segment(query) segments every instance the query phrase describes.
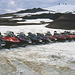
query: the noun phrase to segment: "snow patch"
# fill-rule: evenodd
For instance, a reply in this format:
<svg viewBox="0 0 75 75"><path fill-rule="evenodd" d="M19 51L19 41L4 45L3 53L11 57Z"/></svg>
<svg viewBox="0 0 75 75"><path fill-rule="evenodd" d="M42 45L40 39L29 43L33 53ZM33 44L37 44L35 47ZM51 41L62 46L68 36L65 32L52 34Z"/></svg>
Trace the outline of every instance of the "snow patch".
<svg viewBox="0 0 75 75"><path fill-rule="evenodd" d="M46 13L49 13L49 11L41 11L41 12L29 13L18 13L13 15L15 15L23 17L24 16L29 15L27 16L32 15L34 15Z"/></svg>
<svg viewBox="0 0 75 75"><path fill-rule="evenodd" d="M52 22L54 20L48 19L32 19L30 20L23 21L21 22L16 22L19 23L40 23L41 21L48 22Z"/></svg>
<svg viewBox="0 0 75 75"><path fill-rule="evenodd" d="M1 18L12 18L14 16L9 16L7 17L0 17Z"/></svg>
<svg viewBox="0 0 75 75"><path fill-rule="evenodd" d="M71 12L75 11L75 5L56 5L58 6L49 7L44 9L51 10L57 12L65 13L66 12Z"/></svg>

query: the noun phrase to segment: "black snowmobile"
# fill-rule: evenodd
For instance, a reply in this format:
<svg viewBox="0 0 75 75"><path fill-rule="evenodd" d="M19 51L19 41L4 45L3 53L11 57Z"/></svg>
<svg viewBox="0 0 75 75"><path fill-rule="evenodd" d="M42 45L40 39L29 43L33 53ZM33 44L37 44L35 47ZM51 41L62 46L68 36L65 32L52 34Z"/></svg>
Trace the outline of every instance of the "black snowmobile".
<svg viewBox="0 0 75 75"><path fill-rule="evenodd" d="M32 43L31 39L26 36L23 32L19 32L21 33L18 33L17 37L20 41L21 44L31 44Z"/></svg>
<svg viewBox="0 0 75 75"><path fill-rule="evenodd" d="M0 48L4 47L6 44L6 42L1 38L3 38L3 34L2 36L0 32Z"/></svg>
<svg viewBox="0 0 75 75"><path fill-rule="evenodd" d="M36 35L31 33L30 31L28 34L28 36L31 40L33 45L34 44L38 44L42 43L42 40L36 36Z"/></svg>
<svg viewBox="0 0 75 75"><path fill-rule="evenodd" d="M37 37L41 39L43 43L47 43L51 41L50 39L43 34L39 33L37 33Z"/></svg>

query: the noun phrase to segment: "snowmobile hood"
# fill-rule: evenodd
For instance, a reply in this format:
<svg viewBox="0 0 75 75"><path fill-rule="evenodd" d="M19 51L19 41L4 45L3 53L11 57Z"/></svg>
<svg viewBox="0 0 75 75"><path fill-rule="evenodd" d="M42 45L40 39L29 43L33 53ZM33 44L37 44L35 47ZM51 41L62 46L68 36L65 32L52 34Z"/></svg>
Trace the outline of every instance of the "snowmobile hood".
<svg viewBox="0 0 75 75"><path fill-rule="evenodd" d="M66 39L67 38L61 35L54 35L54 37L62 39Z"/></svg>
<svg viewBox="0 0 75 75"><path fill-rule="evenodd" d="M57 38L51 35L44 35L47 37L51 39L57 39Z"/></svg>
<svg viewBox="0 0 75 75"><path fill-rule="evenodd" d="M13 37L3 37L2 39L6 40L4 41L13 42L17 42L15 43L20 42L17 38Z"/></svg>
<svg viewBox="0 0 75 75"><path fill-rule="evenodd" d="M71 34L73 35L70 34L69 36L73 38L75 38L75 35Z"/></svg>

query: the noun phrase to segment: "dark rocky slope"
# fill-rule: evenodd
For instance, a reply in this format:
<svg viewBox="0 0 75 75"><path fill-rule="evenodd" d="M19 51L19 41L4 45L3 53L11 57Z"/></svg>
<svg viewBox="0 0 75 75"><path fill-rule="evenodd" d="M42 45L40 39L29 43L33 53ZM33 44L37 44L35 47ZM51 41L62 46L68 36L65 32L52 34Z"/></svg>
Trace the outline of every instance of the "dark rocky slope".
<svg viewBox="0 0 75 75"><path fill-rule="evenodd" d="M75 29L75 14L66 14L62 16L57 19L45 27L51 28L62 29Z"/></svg>
<svg viewBox="0 0 75 75"><path fill-rule="evenodd" d="M56 19L63 15L63 13L54 13L56 14L50 13L44 13L35 15L27 16L21 17L24 19L34 19L43 18L47 18L55 20Z"/></svg>

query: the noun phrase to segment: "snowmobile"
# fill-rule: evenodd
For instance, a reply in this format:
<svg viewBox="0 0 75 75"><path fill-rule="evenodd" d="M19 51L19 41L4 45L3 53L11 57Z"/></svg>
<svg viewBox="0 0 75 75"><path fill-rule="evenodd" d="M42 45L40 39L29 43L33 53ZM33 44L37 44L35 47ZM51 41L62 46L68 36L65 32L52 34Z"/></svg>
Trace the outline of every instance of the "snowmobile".
<svg viewBox="0 0 75 75"><path fill-rule="evenodd" d="M57 38L55 37L48 31L49 32L45 33L45 36L49 38L50 39L52 40L50 41L57 41Z"/></svg>
<svg viewBox="0 0 75 75"><path fill-rule="evenodd" d="M6 44L6 42L2 39L0 39L0 48L4 47Z"/></svg>
<svg viewBox="0 0 75 75"><path fill-rule="evenodd" d="M53 36L58 39L56 40L60 42L61 41L65 41L66 39L67 38L60 33L56 33L58 32L54 31L54 35Z"/></svg>
<svg viewBox="0 0 75 75"><path fill-rule="evenodd" d="M65 32L74 40L75 40L75 32Z"/></svg>
<svg viewBox="0 0 75 75"><path fill-rule="evenodd" d="M28 34L29 39L30 38L32 42L32 44L37 44L42 43L42 40L36 36L36 35L31 33L30 31Z"/></svg>
<svg viewBox="0 0 75 75"><path fill-rule="evenodd" d="M72 38L66 31L62 33L61 32L62 36L66 37L67 40L71 41L72 39Z"/></svg>
<svg viewBox="0 0 75 75"><path fill-rule="evenodd" d="M12 31L8 31L4 34L6 35L1 39L5 40L6 44L5 47L8 48L13 47L17 47L20 42L16 37Z"/></svg>
<svg viewBox="0 0 75 75"><path fill-rule="evenodd" d="M0 32L0 48L4 47L6 43L3 39L2 40L3 34L2 36Z"/></svg>
<svg viewBox="0 0 75 75"><path fill-rule="evenodd" d="M23 32L20 32L17 36L18 40L19 39L21 43L30 44L32 43L31 39L26 36Z"/></svg>
<svg viewBox="0 0 75 75"><path fill-rule="evenodd" d="M37 33L37 37L41 39L43 43L47 43L51 41L48 37L44 36L44 34Z"/></svg>

